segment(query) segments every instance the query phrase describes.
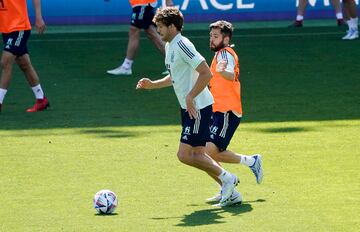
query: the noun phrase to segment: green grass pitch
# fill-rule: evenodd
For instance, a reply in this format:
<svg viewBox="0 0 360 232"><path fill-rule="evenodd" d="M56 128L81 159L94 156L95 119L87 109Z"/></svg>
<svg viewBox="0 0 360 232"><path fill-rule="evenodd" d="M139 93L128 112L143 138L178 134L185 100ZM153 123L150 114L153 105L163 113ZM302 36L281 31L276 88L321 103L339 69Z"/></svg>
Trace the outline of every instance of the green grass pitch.
<svg viewBox="0 0 360 232"><path fill-rule="evenodd" d="M116 67L124 56L127 43L127 32L49 34L41 36L33 34L29 43L33 63L40 75L42 85L51 103L51 108L45 112L32 114L25 113L25 109L34 103L34 96L17 67L0 116L0 231L219 231L342 231L360 231L360 176L359 172L360 156L360 41L340 41L344 30L331 25L327 27L308 27L297 30L284 28L237 29L233 38L241 63L241 77L244 111L244 118L229 147L236 152L247 154L262 153L265 174L263 184L257 185L249 169L240 165L223 165L239 176L241 183L238 187L245 199L242 205L223 209L214 207L204 201L219 189L204 173L179 163L176 156L180 130L179 107L172 89L136 91L135 84L140 77L160 78L164 67L163 59L146 37L142 41L134 66L134 75L130 77L111 77L105 74L106 70ZM119 196L119 205L115 215L109 216L98 216L92 206L93 195L100 189L111 189ZM213 57L208 47L208 32L205 24L202 30L185 30L184 34L190 38L209 63Z"/></svg>

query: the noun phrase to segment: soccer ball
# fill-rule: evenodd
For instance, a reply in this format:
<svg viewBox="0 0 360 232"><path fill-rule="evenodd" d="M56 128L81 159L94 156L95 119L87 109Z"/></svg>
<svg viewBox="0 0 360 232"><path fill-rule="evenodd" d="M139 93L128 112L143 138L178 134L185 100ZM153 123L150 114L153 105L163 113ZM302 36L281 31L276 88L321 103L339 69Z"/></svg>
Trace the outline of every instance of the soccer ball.
<svg viewBox="0 0 360 232"><path fill-rule="evenodd" d="M113 192L109 190L101 190L95 194L93 201L94 207L97 211L98 213L105 214L110 214L114 212L118 204L118 200L116 194Z"/></svg>

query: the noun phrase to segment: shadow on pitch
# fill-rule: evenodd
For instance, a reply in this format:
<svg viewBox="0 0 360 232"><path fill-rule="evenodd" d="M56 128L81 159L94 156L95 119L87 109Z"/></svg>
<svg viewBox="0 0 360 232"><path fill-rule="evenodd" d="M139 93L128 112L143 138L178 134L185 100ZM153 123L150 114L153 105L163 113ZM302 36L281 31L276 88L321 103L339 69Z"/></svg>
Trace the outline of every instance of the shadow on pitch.
<svg viewBox="0 0 360 232"><path fill-rule="evenodd" d="M199 226L203 225L216 224L226 223L222 219L226 217L222 216L222 214L226 213L230 213L232 217L233 216L237 216L241 214L249 212L253 210L251 204L247 203L242 203L244 204L220 208L214 208L195 211L192 213L188 215L184 215L180 223L175 226L184 227Z"/></svg>
<svg viewBox="0 0 360 232"><path fill-rule="evenodd" d="M273 128L259 129L258 131L265 133L293 133L306 132L313 131L315 130L308 127L279 127L277 128Z"/></svg>
<svg viewBox="0 0 360 232"><path fill-rule="evenodd" d="M85 134L87 135L99 137L104 138L122 138L137 137L145 135L143 134L147 135L147 132L134 132L127 130L122 130L118 129L114 130L110 129L98 129L94 128L96 129L90 129L78 130L78 132L75 132L69 133L69 135L73 133ZM52 136L56 136L59 134L56 132L52 133L48 132L44 133L43 131L40 130L36 131L32 131L32 133L23 132L21 131L17 133L13 133L7 137L16 137L20 138L24 137L39 136L45 136L43 135ZM6 137L8 135L4 135L2 136ZM49 143L51 143L51 140L49 140Z"/></svg>
<svg viewBox="0 0 360 232"><path fill-rule="evenodd" d="M135 137L140 136L140 133L137 133L129 131L125 131L106 129L89 129L87 130L81 130L81 133L93 135L105 138L118 138Z"/></svg>
<svg viewBox="0 0 360 232"><path fill-rule="evenodd" d="M253 201L245 201L240 205L233 205L233 206L218 208L220 207L213 207L213 208L194 211L193 213L179 217L171 217L151 218L154 220L178 219L181 219L181 222L175 225L179 227L188 227L205 225L226 223L226 221L222 220L226 217L222 215L231 213L231 216L238 216L242 214L247 213L253 210L251 203L265 202L267 200L261 199ZM209 202L210 205L215 204L215 202ZM199 206L197 205L190 205L193 206Z"/></svg>

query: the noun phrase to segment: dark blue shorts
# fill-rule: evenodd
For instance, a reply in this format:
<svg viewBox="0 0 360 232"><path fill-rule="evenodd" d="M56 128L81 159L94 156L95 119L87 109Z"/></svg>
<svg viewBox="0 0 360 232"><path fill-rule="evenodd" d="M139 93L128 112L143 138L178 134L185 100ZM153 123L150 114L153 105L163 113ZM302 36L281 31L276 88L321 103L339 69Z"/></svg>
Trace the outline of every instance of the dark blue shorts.
<svg viewBox="0 0 360 232"><path fill-rule="evenodd" d="M27 42L30 36L31 32L30 30L25 30L27 31L17 31L9 33L2 33L3 43L3 50L9 52L18 57L28 53Z"/></svg>
<svg viewBox="0 0 360 232"><path fill-rule="evenodd" d="M153 20L155 13L155 8L150 5L143 5L141 6L137 6L133 8L132 7L132 12L131 25L136 27L140 29L147 29L151 26L149 25L155 25L152 20Z"/></svg>
<svg viewBox="0 0 360 232"><path fill-rule="evenodd" d="M208 139L209 133L209 124L211 119L212 109L212 105L210 105L198 111L198 117L195 119L190 119L189 114L186 110L182 109L181 110L182 130L180 142L190 145L193 147L201 146L205 146Z"/></svg>
<svg viewBox="0 0 360 232"><path fill-rule="evenodd" d="M229 143L241 121L241 118L237 117L232 111L229 111L225 113L217 112L212 113L210 128L210 135L209 142L213 143L217 146L220 151L220 152L226 150Z"/></svg>

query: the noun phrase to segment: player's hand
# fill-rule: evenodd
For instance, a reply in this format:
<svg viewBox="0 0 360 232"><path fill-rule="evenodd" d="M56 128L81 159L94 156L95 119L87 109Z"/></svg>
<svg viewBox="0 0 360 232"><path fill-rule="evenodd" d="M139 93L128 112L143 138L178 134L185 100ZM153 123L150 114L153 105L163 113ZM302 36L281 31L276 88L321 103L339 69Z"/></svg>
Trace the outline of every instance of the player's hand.
<svg viewBox="0 0 360 232"><path fill-rule="evenodd" d="M222 73L221 72L225 71L226 67L227 67L227 63L226 60L221 60L216 66L216 72Z"/></svg>
<svg viewBox="0 0 360 232"><path fill-rule="evenodd" d="M136 89L151 89L153 86L153 82L148 78L143 78L139 80L136 86Z"/></svg>
<svg viewBox="0 0 360 232"><path fill-rule="evenodd" d="M35 28L36 27L39 34L45 33L44 32L46 28L45 22L44 22L43 18L36 18L35 24Z"/></svg>
<svg viewBox="0 0 360 232"><path fill-rule="evenodd" d="M186 105L187 109L186 109L188 112L191 120L192 119L196 119L198 115L197 112L197 110L194 104L194 98L188 95L187 94L186 101Z"/></svg>

